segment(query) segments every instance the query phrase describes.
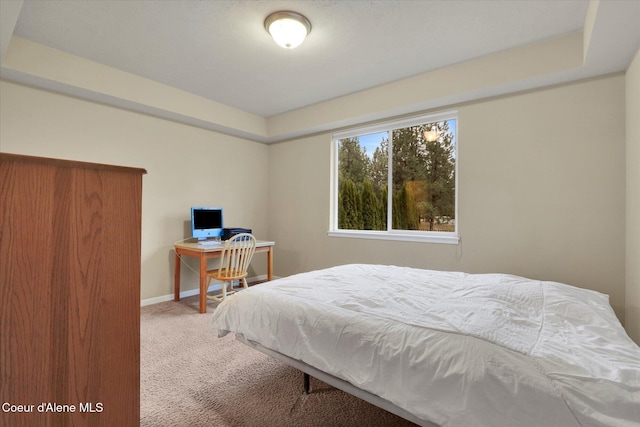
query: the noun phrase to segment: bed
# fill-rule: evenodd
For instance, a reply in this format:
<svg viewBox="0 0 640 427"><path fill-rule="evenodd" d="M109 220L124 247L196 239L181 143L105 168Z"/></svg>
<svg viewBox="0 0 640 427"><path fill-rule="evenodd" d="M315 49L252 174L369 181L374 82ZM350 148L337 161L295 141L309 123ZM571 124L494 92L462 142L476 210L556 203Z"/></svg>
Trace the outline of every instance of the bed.
<svg viewBox="0 0 640 427"><path fill-rule="evenodd" d="M216 308L210 323L219 336L234 332L241 341L420 425L428 426L640 426L640 349L626 334L609 305L608 295L555 282L539 281L506 274L471 274L379 265L351 264L294 275L255 286L230 297Z"/></svg>

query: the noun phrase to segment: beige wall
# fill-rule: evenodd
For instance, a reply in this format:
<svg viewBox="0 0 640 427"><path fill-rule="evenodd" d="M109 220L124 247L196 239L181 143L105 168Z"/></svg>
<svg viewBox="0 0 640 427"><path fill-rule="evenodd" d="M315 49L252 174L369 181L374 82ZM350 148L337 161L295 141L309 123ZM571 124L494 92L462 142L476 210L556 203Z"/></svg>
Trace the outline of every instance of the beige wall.
<svg viewBox="0 0 640 427"><path fill-rule="evenodd" d="M613 307L623 320L625 311L625 196L629 200L628 210L638 205L637 164L630 161L638 151L637 126L627 120L627 148L630 163L625 195L625 76L608 77L459 106L459 194L461 245L445 245L337 238L326 236L329 223L330 134L322 134L269 146L169 121L4 81L0 82L0 151L116 164L146 168L143 193L142 299L166 297L172 293L172 244L188 235L188 208L196 204L219 204L225 208L227 225L252 227L258 236L276 240L275 272L278 276L349 262L385 263L473 272L503 272L568 283L609 293ZM638 266L631 257L638 251L638 240L627 239L627 322L638 318ZM628 81L638 74L637 58L627 75L627 108L637 108L637 92ZM183 267L183 289L197 288L196 274ZM252 275L266 274L264 258L257 255ZM637 209L627 212L627 226L632 232ZM251 174L234 172L239 158Z"/></svg>
<svg viewBox="0 0 640 427"><path fill-rule="evenodd" d="M268 146L157 118L53 93L0 81L0 151L23 154L140 167L148 171L143 180L142 261L141 298L145 299L171 295L173 291L173 242L189 236L189 208L193 205L218 205L224 207L226 225L252 228L259 238L267 235L267 189ZM197 289L197 275L183 266L183 290ZM252 276L266 274L266 263L262 256L257 256L252 266ZM187 265L197 271L197 264L190 260Z"/></svg>
<svg viewBox="0 0 640 427"><path fill-rule="evenodd" d="M384 263L469 272L501 272L563 282L608 293L617 315L624 320L625 264L625 156L624 77L619 75L459 106L459 220L462 243L458 245L414 243L328 237L330 185L330 134L324 134L272 145L269 150L269 237L277 241L275 272L282 276L311 269L352 262Z"/></svg>
<svg viewBox="0 0 640 427"><path fill-rule="evenodd" d="M625 298L626 312L626 326L628 334L636 343L640 344L640 119L640 50L636 55L626 74L626 185L626 294Z"/></svg>

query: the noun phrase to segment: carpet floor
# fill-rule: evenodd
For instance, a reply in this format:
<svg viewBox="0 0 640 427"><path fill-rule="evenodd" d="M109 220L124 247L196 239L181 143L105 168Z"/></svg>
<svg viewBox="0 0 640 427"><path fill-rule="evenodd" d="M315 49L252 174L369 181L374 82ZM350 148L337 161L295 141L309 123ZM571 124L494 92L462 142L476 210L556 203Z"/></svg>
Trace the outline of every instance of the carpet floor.
<svg viewBox="0 0 640 427"><path fill-rule="evenodd" d="M236 341L232 333L221 339L210 329L209 322L216 303L209 302L207 314L198 314L198 296L186 298L179 302L170 301L141 308L141 427L248 426L273 427L354 426L415 426L407 421L313 378L309 395L302 394L303 376L301 372Z"/></svg>

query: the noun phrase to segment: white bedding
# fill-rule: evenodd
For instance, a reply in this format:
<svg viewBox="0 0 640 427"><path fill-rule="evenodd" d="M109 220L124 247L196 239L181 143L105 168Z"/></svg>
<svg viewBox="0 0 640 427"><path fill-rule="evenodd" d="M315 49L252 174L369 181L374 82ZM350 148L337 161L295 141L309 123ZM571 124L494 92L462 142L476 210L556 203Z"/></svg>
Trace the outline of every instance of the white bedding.
<svg viewBox="0 0 640 427"><path fill-rule="evenodd" d="M230 332L241 333L249 340L324 371L385 399L424 420L446 426L640 426L640 349L626 334L611 309L606 295L554 282L543 282L510 275L430 271L402 267L358 264L341 266L292 276L259 285L233 295L216 307L211 324L221 337Z"/></svg>

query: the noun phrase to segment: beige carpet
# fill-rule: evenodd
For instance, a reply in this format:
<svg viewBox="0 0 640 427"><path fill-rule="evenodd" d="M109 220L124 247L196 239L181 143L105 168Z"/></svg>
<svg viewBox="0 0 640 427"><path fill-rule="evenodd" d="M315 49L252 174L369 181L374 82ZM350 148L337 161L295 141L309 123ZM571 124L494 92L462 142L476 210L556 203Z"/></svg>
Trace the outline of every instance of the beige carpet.
<svg viewBox="0 0 640 427"><path fill-rule="evenodd" d="M198 314L198 297L189 297L178 303L171 301L141 308L141 427L162 426L258 426L262 427L277 426L415 426L409 422L312 378L311 382L312 394L302 395L303 373L236 341L232 334L219 340L209 326L209 321L216 304L209 301L207 314Z"/></svg>

